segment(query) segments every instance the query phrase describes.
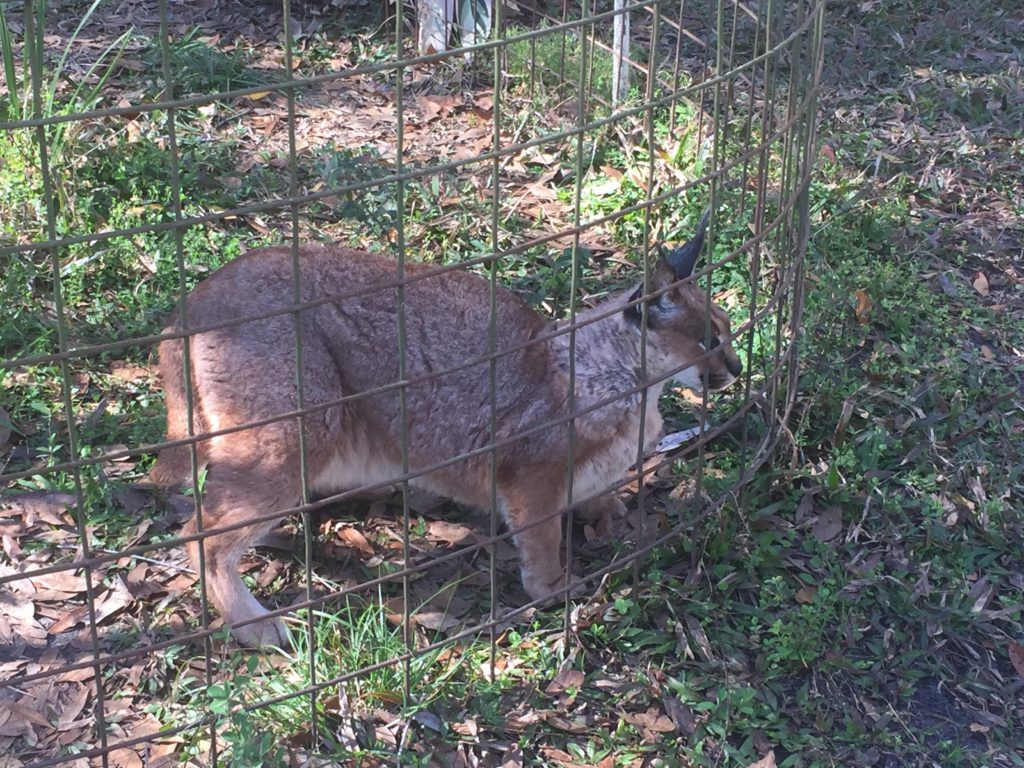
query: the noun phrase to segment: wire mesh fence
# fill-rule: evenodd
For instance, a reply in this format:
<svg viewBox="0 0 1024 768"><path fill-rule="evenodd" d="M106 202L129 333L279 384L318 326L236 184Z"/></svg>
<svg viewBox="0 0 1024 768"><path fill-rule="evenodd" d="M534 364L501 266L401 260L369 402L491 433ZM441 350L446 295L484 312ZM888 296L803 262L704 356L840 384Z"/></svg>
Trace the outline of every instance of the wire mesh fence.
<svg viewBox="0 0 1024 768"><path fill-rule="evenodd" d="M175 3L44 3L2 4L4 76L0 94L3 290L0 423L2 501L0 746L25 765L292 764L437 749L431 702L502 689L509 640L543 626L568 648L622 586L644 579L651 552L682 552L691 523L735 496L783 437L794 396L824 2L565 2L556 10L481 3L379 8ZM396 715L367 735L359 713L389 711ZM241 654L238 645L279 645L279 654ZM286 553L257 559L248 546L261 542ZM476 759L502 752L477 740ZM486 512L462 515L444 497Z"/></svg>

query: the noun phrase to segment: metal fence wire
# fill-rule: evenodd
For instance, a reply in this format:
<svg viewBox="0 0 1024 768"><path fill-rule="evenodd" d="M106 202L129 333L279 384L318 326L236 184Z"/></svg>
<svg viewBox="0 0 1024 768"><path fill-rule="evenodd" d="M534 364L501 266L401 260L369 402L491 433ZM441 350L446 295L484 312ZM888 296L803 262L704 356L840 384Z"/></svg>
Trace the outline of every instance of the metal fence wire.
<svg viewBox="0 0 1024 768"><path fill-rule="evenodd" d="M0 748L16 765L332 764L349 754L400 762L437 735L430 704L486 684L499 691L510 649L536 632L567 653L580 641L579 627L609 609L614 594L649 579L651 553L674 551L683 573L695 520L712 515L743 488L785 435L796 385L824 0L564 1L560 6L0 2L0 253L5 264L0 312ZM675 444L657 444L657 400L665 378L743 360L738 382L711 398L666 386L660 399ZM704 211L710 212L700 261L665 284L656 245L693 239ZM633 328L627 382L596 375L604 327ZM168 491L146 481L154 455L185 458L179 484ZM609 445L629 443L620 474L595 484L592 457ZM570 566L571 582L521 584L514 541L534 574ZM587 430L608 412L629 414L630 433L595 437ZM473 487L471 515L422 488ZM241 556L247 581L276 624L220 568ZM664 365L666 334L688 335L689 352ZM493 757L500 739L453 740ZM239 641L283 645L280 652L242 652ZM258 528L276 554L246 547ZM392 712L368 734L366 713ZM157 381L155 347L160 342L164 381ZM713 304L732 318L725 332Z"/></svg>

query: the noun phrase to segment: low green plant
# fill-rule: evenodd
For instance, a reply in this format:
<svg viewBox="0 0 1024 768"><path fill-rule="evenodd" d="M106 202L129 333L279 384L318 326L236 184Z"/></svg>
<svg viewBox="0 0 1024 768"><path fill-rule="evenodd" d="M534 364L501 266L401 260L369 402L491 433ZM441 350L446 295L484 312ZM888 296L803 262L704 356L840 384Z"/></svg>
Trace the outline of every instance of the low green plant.
<svg viewBox="0 0 1024 768"><path fill-rule="evenodd" d="M169 41L169 63L175 87L175 96L218 93L263 84L271 84L284 80L279 73L251 69L247 65L243 47L237 44L227 53L210 41L202 38L198 28L193 28L180 38ZM163 75L163 57L159 46L152 46L143 57L149 72L153 75L152 84L155 89L159 90L165 87Z"/></svg>
<svg viewBox="0 0 1024 768"><path fill-rule="evenodd" d="M91 21L102 0L93 0L83 13L78 24L63 46L55 63L47 65L43 38L46 16L47 0L29 0L24 7L24 29L20 78L11 27L0 5L0 48L7 94L0 102L0 119L21 120L69 115L94 109L102 100L106 85L132 37L132 30L125 31L104 47L85 72L69 76L67 69L69 58L85 28ZM46 129L46 149L51 168L61 167L71 159L66 156L75 132L82 130L82 125L75 120L48 125ZM70 83L70 92L62 92L61 87Z"/></svg>

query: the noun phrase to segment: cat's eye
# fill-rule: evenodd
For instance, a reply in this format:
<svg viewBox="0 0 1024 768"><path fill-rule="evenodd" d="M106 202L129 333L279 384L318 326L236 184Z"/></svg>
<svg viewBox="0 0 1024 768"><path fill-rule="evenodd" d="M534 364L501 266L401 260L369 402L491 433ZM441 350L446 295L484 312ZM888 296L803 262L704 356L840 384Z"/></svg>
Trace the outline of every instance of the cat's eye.
<svg viewBox="0 0 1024 768"><path fill-rule="evenodd" d="M712 350L720 346L720 341L718 337L712 337L710 341L710 347ZM703 341L697 343L701 351L707 351L707 347L705 345Z"/></svg>

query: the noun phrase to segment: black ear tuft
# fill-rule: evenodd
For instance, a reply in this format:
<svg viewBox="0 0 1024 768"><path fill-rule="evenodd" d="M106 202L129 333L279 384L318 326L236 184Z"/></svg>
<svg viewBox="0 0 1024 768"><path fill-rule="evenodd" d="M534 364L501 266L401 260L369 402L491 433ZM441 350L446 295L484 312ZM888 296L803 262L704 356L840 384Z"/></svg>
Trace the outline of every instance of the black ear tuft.
<svg viewBox="0 0 1024 768"><path fill-rule="evenodd" d="M628 298L631 305L624 310L624 315L628 322L635 324L638 328L642 326L642 303L631 304L639 299L643 294L643 286L641 283Z"/></svg>
<svg viewBox="0 0 1024 768"><path fill-rule="evenodd" d="M653 329L659 326L658 317L658 307L662 297L659 296L655 298L651 298L628 307L624 310L624 314L627 320L639 328L642 327L643 319L643 307L646 306L647 310L647 325L648 329ZM644 294L644 287L642 283L634 290L629 299L630 302L638 301Z"/></svg>
<svg viewBox="0 0 1024 768"><path fill-rule="evenodd" d="M709 206L702 216L696 232L692 238L681 247L665 254L665 259L671 265L679 280L688 277L692 274L700 256L708 223L710 218L711 210Z"/></svg>

